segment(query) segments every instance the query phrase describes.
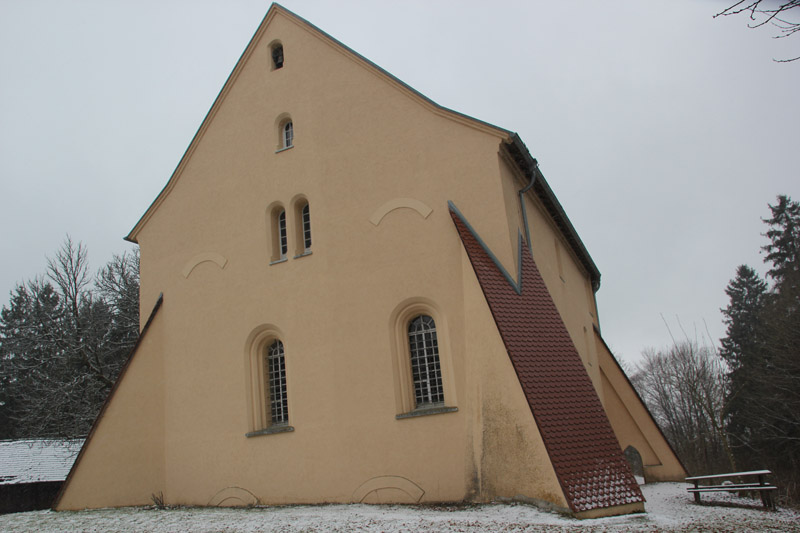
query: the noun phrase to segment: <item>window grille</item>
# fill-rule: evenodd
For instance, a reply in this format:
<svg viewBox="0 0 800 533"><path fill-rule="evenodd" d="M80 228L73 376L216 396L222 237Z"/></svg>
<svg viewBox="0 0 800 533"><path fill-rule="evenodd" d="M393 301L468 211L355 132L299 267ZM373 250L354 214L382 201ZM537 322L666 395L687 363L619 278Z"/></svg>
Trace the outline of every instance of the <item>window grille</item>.
<svg viewBox="0 0 800 533"><path fill-rule="evenodd" d="M284 348L281 340L275 340L267 349L266 379L269 392L269 398L271 413L271 424L277 424L288 423L288 399L286 383L285 361L284 356Z"/></svg>
<svg viewBox="0 0 800 533"><path fill-rule="evenodd" d="M307 252L311 247L311 237L310 218L309 205L306 203L302 209L302 224L303 230L304 248Z"/></svg>
<svg viewBox="0 0 800 533"><path fill-rule="evenodd" d="M287 122L283 127L283 148L288 148L293 146L293 122Z"/></svg>
<svg viewBox="0 0 800 533"><path fill-rule="evenodd" d="M287 227L286 224L286 214L285 210L281 210L278 216L278 237L280 245L280 257L285 259L288 249Z"/></svg>
<svg viewBox="0 0 800 533"><path fill-rule="evenodd" d="M434 321L432 317L425 315L420 315L412 320L409 324L408 330L412 375L414 386L416 407L434 404L444 404L444 398L439 356L437 335Z"/></svg>

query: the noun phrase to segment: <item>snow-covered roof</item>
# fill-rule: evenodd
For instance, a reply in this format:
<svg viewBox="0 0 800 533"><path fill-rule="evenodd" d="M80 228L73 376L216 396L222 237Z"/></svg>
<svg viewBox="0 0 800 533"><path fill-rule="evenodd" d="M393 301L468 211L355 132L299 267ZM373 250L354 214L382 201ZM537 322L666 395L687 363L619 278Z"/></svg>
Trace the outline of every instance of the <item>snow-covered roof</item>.
<svg viewBox="0 0 800 533"><path fill-rule="evenodd" d="M47 439L30 439L28 440L0 440L0 485L5 485L65 480L76 457L80 450L84 439L61 440Z"/></svg>

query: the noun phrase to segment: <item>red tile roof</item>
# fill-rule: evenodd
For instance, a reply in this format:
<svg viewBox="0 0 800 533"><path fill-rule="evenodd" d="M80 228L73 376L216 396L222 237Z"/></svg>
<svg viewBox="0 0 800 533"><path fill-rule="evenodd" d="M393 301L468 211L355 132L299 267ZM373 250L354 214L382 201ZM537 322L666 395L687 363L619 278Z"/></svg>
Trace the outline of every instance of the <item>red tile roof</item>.
<svg viewBox="0 0 800 533"><path fill-rule="evenodd" d="M525 242L521 238L521 273L517 287L457 211L451 205L451 214L487 301L537 425L569 506L574 513L645 501L643 496L626 460L591 381Z"/></svg>

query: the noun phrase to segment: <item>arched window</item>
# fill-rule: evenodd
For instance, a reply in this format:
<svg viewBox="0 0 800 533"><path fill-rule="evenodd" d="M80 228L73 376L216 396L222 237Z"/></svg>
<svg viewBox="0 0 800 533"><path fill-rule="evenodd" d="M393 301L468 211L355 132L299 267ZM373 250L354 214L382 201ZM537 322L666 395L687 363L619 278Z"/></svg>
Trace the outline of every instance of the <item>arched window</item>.
<svg viewBox="0 0 800 533"><path fill-rule="evenodd" d="M269 248L271 251L270 264L283 262L287 260L288 245L287 217L285 208L281 204L277 203L270 208L268 222Z"/></svg>
<svg viewBox="0 0 800 533"><path fill-rule="evenodd" d="M436 304L427 298L418 296L409 298L397 305L390 315L391 358L393 367L396 419L401 420L431 415L457 412L457 393L453 372L453 360L450 352L447 319Z"/></svg>
<svg viewBox="0 0 800 533"><path fill-rule="evenodd" d="M282 148L284 149L289 148L293 146L293 124L290 120L283 125L282 130Z"/></svg>
<svg viewBox="0 0 800 533"><path fill-rule="evenodd" d="M270 426L282 424L288 424L288 398L286 384L286 376L283 343L277 339L266 347L264 356L265 382L265 387L269 392Z"/></svg>
<svg viewBox="0 0 800 533"><path fill-rule="evenodd" d="M278 214L277 221L277 229L278 233L277 238L279 244L280 250L280 258L285 260L288 249L287 228L286 221L286 214L285 210L281 210Z"/></svg>
<svg viewBox="0 0 800 533"><path fill-rule="evenodd" d="M276 70L282 68L284 63L284 52L282 44L276 44L272 47L271 56L272 54L273 68L271 69Z"/></svg>
<svg viewBox="0 0 800 533"><path fill-rule="evenodd" d="M283 335L275 325L264 324L251 331L245 346L247 362L245 366L248 404L247 408L248 428L247 437L293 432L294 428L289 423L287 380L287 369L284 345L281 339Z"/></svg>
<svg viewBox="0 0 800 533"><path fill-rule="evenodd" d="M306 252L310 250L312 242L311 237L310 215L309 206L310 204L306 203L301 210L302 222L303 239L304 249Z"/></svg>
<svg viewBox="0 0 800 533"><path fill-rule="evenodd" d="M408 327L408 337L413 385L416 404L416 408L444 404L444 396L439 357L439 353L435 322L431 316L425 315L419 315L410 321Z"/></svg>
<svg viewBox="0 0 800 533"><path fill-rule="evenodd" d="M308 200L304 196L299 196L293 200L294 222L294 230L295 238L294 242L295 258L301 257L310 254L312 241L311 236L310 209Z"/></svg>

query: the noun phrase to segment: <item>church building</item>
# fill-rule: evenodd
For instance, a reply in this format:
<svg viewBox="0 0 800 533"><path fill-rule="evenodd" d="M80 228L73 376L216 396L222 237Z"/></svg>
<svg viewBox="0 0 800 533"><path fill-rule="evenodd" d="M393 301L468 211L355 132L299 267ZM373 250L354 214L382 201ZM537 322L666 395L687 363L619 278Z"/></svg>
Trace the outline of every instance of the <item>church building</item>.
<svg viewBox="0 0 800 533"><path fill-rule="evenodd" d="M595 295L600 285L599 271L523 141L515 133L440 106L313 25L273 3L165 187L126 237L141 250L141 336L74 464L54 508L61 510L153 504L154 497L169 505L229 506L258 504L483 502L510 499L542 504L583 518L644 511L644 499L623 450L639 452L645 481L682 480L687 473L601 337Z"/></svg>

